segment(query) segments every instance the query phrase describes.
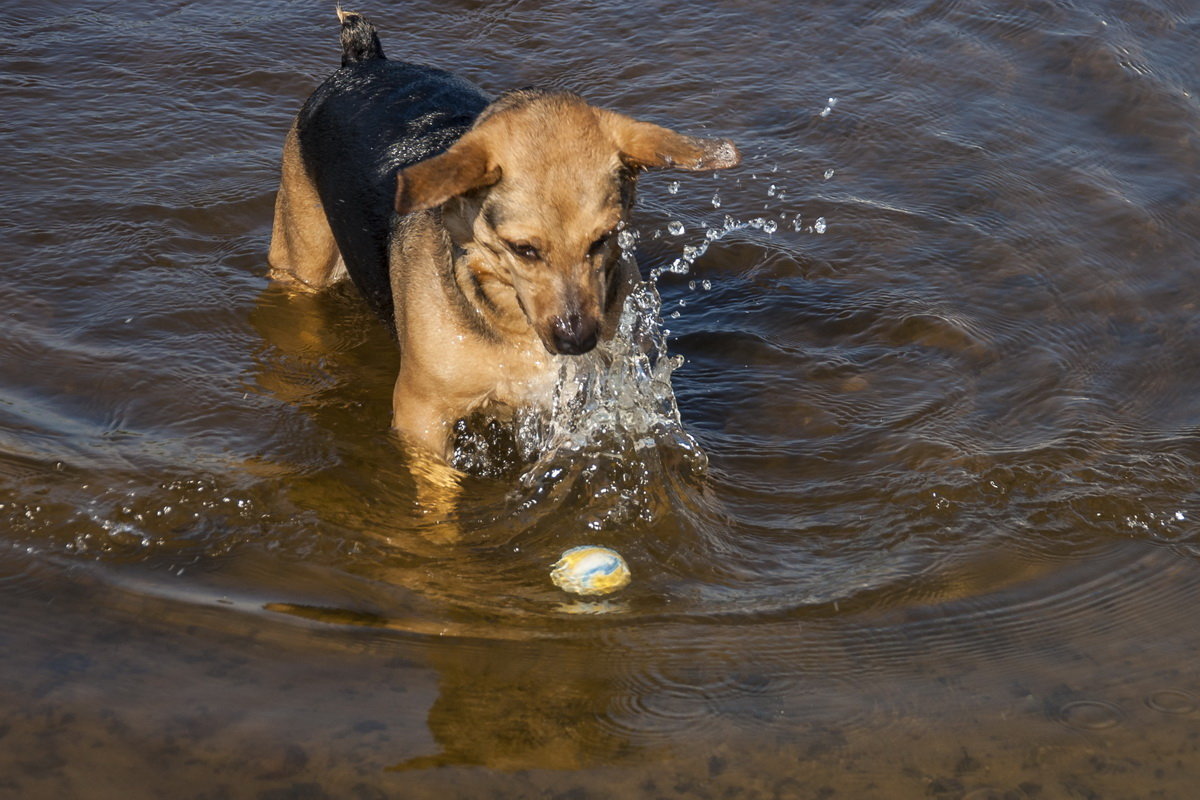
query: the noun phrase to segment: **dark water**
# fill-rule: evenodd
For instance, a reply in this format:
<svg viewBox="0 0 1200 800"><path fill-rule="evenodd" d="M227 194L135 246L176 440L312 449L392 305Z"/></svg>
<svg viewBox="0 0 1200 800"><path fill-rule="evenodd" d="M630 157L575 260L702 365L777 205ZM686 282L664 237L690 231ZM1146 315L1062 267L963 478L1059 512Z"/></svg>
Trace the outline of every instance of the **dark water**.
<svg viewBox="0 0 1200 800"><path fill-rule="evenodd" d="M1065 2L410 3L372 7L389 54L455 69L493 92L528 83L573 88L597 103L685 131L734 137L747 160L719 177L657 174L642 181L639 259L647 276L712 239L688 272L658 278L682 428L638 446L637 431L558 454L526 477L469 478L461 539L446 542L418 509L403 453L386 430L398 357L384 330L349 291L299 298L267 284L265 259L282 137L304 97L337 63L335 16L325 3L125 2L9 4L0 38L0 299L0 796L27 798L730 797L1185 798L1200 779L1200 222L1200 7L1192 0ZM547 569L562 550L589 541L618 548L632 564L634 584L606 605L579 605L550 585Z"/></svg>

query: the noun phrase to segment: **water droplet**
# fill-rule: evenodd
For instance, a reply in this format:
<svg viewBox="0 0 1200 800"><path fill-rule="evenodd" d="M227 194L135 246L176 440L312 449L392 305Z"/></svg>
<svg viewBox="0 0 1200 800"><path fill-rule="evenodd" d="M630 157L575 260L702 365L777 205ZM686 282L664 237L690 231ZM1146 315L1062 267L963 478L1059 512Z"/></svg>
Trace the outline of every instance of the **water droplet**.
<svg viewBox="0 0 1200 800"><path fill-rule="evenodd" d="M749 227L756 229L762 229L766 221L764 218L759 217L753 219L748 222Z"/></svg>
<svg viewBox="0 0 1200 800"><path fill-rule="evenodd" d="M696 289L696 285L697 285L695 280L690 280L688 284L689 290L695 291L694 290Z"/></svg>
<svg viewBox="0 0 1200 800"><path fill-rule="evenodd" d="M767 192L768 196L775 196L777 191L777 187L775 184L771 184Z"/></svg>
<svg viewBox="0 0 1200 800"><path fill-rule="evenodd" d="M703 279L701 283L702 288L706 291L711 290L712 286L711 281L707 279Z"/></svg>
<svg viewBox="0 0 1200 800"><path fill-rule="evenodd" d="M635 231L631 230L621 230L618 235L618 244L621 249L627 251L633 249L637 241L638 237Z"/></svg>
<svg viewBox="0 0 1200 800"><path fill-rule="evenodd" d="M667 184L667 192L673 195L678 193L680 186L679 181L672 181Z"/></svg>
<svg viewBox="0 0 1200 800"><path fill-rule="evenodd" d="M721 200L718 192L712 196L711 203L715 209L721 207Z"/></svg>
<svg viewBox="0 0 1200 800"><path fill-rule="evenodd" d="M763 225L763 229L767 234L772 234L778 230L778 223L774 220L766 220Z"/></svg>
<svg viewBox="0 0 1200 800"><path fill-rule="evenodd" d="M819 234L823 234L826 232L827 226L825 218L821 217L816 220L813 227L815 232Z"/></svg>
<svg viewBox="0 0 1200 800"><path fill-rule="evenodd" d="M800 214L797 214L793 221L792 226L794 230L798 232L802 230L802 218Z"/></svg>
<svg viewBox="0 0 1200 800"><path fill-rule="evenodd" d="M685 231L684 225L679 221L672 221L668 223L667 229L670 234L675 236L682 235Z"/></svg>
<svg viewBox="0 0 1200 800"><path fill-rule="evenodd" d="M824 171L824 179L827 180L831 179L835 173L834 169L831 168Z"/></svg>
<svg viewBox="0 0 1200 800"><path fill-rule="evenodd" d="M837 98L830 97L827 101L825 108L819 113L822 118L828 117L831 112L833 108L837 103Z"/></svg>

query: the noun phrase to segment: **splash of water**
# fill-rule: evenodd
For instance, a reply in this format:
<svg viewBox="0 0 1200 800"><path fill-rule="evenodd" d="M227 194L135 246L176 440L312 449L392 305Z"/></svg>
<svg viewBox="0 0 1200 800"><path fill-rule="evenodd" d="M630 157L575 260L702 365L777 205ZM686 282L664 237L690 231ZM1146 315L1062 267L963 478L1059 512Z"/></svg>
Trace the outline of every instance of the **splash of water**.
<svg viewBox="0 0 1200 800"><path fill-rule="evenodd" d="M523 454L538 454L534 462L523 474L520 482L528 488L561 475L564 456L575 458L582 454L593 468L600 461L611 461L644 472L668 450L681 457L693 471L703 473L707 462L702 450L683 427L671 384L671 375L683 362L682 357L668 354L665 331L661 328L661 300L653 278L636 284L626 299L614 337L586 356L563 360L552 407L548 414L525 414L519 421L516 438Z"/></svg>
<svg viewBox="0 0 1200 800"><path fill-rule="evenodd" d="M647 281L636 282L626 298L613 336L588 354L562 359L550 409L520 409L509 431L499 438L494 425L477 434L457 437L455 465L474 474L515 477L510 501L524 509L548 509L564 503L578 506L586 518L580 527L598 530L622 527L637 521L651 522L670 509L699 482L707 471L707 459L696 440L684 429L670 379L684 359L668 353L666 332L662 326L662 303L655 283L662 270L655 271ZM638 237L626 229L619 238L623 258L632 260Z"/></svg>
<svg viewBox="0 0 1200 800"><path fill-rule="evenodd" d="M586 355L561 359L559 374L550 409L520 409L502 447L497 447L495 425L483 437L459 437L455 465L475 474L516 478L513 498L523 509L577 500L586 517L585 526L597 529L630 522L631 518L651 521L668 505L686 499L707 471L707 456L683 426L670 379L684 359L669 353L657 281L664 273L687 274L712 243L737 232L754 231L772 235L779 231L778 221L767 216L741 220L726 214L722 225L706 227L702 240L684 245L678 258L652 270L646 280L637 282L626 298L614 336ZM617 237L624 258L633 261L639 235L627 228ZM683 224L674 220L666 227L671 235L683 234Z"/></svg>

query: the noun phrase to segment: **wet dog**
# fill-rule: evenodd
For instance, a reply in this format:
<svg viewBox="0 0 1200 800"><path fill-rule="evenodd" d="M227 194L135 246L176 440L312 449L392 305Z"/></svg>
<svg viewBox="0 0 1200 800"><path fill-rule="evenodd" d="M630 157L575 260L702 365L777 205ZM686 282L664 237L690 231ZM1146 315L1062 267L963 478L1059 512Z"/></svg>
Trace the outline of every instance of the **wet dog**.
<svg viewBox="0 0 1200 800"><path fill-rule="evenodd" d="M561 359L588 352L612 333L625 295L635 278L616 241L631 211L638 172L650 168L713 170L736 166L741 156L728 140L694 138L589 105L573 93L527 89L508 92L493 100L466 81L442 70L386 59L374 26L359 14L339 11L343 64L307 100L286 137L269 259L273 279L316 291L349 276L374 310L395 329L402 361L394 392L392 425L408 443L446 463L451 455L453 423L477 410L503 414L505 409L549 405Z"/></svg>

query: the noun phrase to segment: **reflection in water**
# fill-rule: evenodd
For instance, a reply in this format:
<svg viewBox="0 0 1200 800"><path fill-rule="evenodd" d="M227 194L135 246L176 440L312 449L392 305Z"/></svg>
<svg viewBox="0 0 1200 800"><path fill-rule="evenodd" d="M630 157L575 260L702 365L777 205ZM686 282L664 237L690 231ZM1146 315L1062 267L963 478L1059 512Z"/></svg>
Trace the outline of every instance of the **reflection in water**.
<svg viewBox="0 0 1200 800"><path fill-rule="evenodd" d="M603 657L587 648L554 648L552 665L527 650L506 651L501 659L491 648L469 645L432 657L439 676L438 694L425 721L440 747L439 753L407 759L388 768L395 771L419 770L439 766L482 766L505 771L525 769L568 769L615 764L647 756L609 723L611 702L622 694L621 677Z"/></svg>
<svg viewBox="0 0 1200 800"><path fill-rule="evenodd" d="M1009 792L1038 785L1051 795L1065 775L1082 788L1135 791L1149 785L1177 797L1188 772L1153 768L1159 756L1176 751L1190 725L1200 680L1184 663L1150 663L1137 647L1114 652L1108 642L1152 634L1178 654L1200 645L1186 617L1200 594L1200 571L1162 551L1129 544L997 592L974 591L962 599L841 618L780 620L739 627L710 622L579 625L508 641L426 633L413 640L405 622L363 613L272 608L288 616L262 621L247 598L227 595L221 613L197 615L198 597L179 594L187 586L149 573L124 575L125 589L113 593L86 575L64 599L107 609L99 630L65 637L82 649L59 649L53 659L58 677L47 683L45 667L26 670L14 689L36 679L55 705L71 696L74 675L107 684L116 704L133 689L118 677L124 651L156 653L155 664L141 669L140 684L185 686L183 696L141 692L140 709L100 706L102 726L76 725L83 744L137 723L138 715L179 714L176 735L228 760L226 749L242 742L258 760L253 785L293 787L313 776L328 787L365 783L381 790L431 791L448 780L468 792L482 790L470 768L487 767L494 785L519 795L530 770L572 770L618 794L642 791L646 781L682 786L701 780L713 791L753 785L785 794L832 781L859 796L919 796L931 785ZM273 713L247 729L243 711L215 699L255 663L273 668L271 680L256 691L280 692ZM207 572L201 597L248 584L246 561ZM296 571L276 592L333 594L330 581ZM258 642L253 660L208 643L249 633ZM107 622L149 604L157 611L149 630ZM9 744L20 758L33 752L23 724ZM1125 588L1154 578L1159 591L1132 596ZM61 641L72 625L70 615L48 623ZM187 770L188 753L165 751L166 762ZM170 632L190 620L188 637L150 636L150 630ZM339 602L363 607L351 585ZM318 729L305 722L315 715L327 723ZM119 646L97 649L93 637Z"/></svg>

